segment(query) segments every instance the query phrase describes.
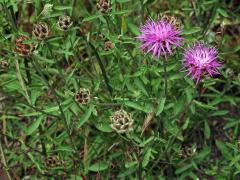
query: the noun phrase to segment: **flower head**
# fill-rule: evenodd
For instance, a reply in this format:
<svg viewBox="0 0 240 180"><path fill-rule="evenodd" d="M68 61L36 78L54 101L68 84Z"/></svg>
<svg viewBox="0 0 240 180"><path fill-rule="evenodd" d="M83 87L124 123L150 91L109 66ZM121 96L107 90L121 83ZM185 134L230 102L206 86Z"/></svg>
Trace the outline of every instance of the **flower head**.
<svg viewBox="0 0 240 180"><path fill-rule="evenodd" d="M49 3L45 4L43 9L41 13L43 16L47 16L50 15L53 10L52 11L53 7L53 4L47 4Z"/></svg>
<svg viewBox="0 0 240 180"><path fill-rule="evenodd" d="M222 65L218 62L217 58L218 54L216 48L209 46L206 45L202 43L198 43L189 48L184 52L184 55L183 64L186 69L187 67L188 73L187 75L192 75L192 78L197 80L197 83L203 75L208 75L212 76L216 74L220 74L218 72L218 68Z"/></svg>
<svg viewBox="0 0 240 180"><path fill-rule="evenodd" d="M106 13L111 12L112 9L111 2L110 0L99 0L99 1L96 6L97 10L101 12L102 13Z"/></svg>
<svg viewBox="0 0 240 180"><path fill-rule="evenodd" d="M66 31L72 26L73 22L72 22L70 17L66 15L62 15L64 16L60 16L58 21L57 24L58 28L63 31Z"/></svg>
<svg viewBox="0 0 240 180"><path fill-rule="evenodd" d="M133 121L134 123L133 119L132 119L130 114L123 110L119 110L115 112L113 116L110 117L111 125L112 129L119 133L125 133L133 130Z"/></svg>
<svg viewBox="0 0 240 180"><path fill-rule="evenodd" d="M89 103L91 98L90 95L91 97L90 91L89 89L81 88L76 92L75 96L75 100L80 104L84 105Z"/></svg>
<svg viewBox="0 0 240 180"><path fill-rule="evenodd" d="M182 38L183 37L180 37L181 32L178 28L175 23L177 21L174 21L168 18L161 18L163 19L158 18L156 21L149 19L146 24L141 27L140 29L141 35L137 37L142 43L141 48L141 49L147 53L151 52L154 56L158 58L162 54L172 54L172 49L174 46L176 47L180 46Z"/></svg>
<svg viewBox="0 0 240 180"><path fill-rule="evenodd" d="M35 24L33 29L32 33L37 39L42 40L49 36L50 32L50 27L44 22L40 22L37 24Z"/></svg>
<svg viewBox="0 0 240 180"><path fill-rule="evenodd" d="M21 56L25 56L30 55L33 51L35 47L34 46L32 43L25 43L25 41L30 41L31 39L29 37L25 36L20 36L16 38L15 43L15 51Z"/></svg>

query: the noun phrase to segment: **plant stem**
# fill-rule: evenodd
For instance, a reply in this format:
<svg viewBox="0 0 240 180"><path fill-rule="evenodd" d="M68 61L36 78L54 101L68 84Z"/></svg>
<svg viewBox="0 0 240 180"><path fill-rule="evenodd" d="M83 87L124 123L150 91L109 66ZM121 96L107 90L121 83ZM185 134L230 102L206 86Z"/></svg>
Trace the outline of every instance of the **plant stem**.
<svg viewBox="0 0 240 180"><path fill-rule="evenodd" d="M28 82L27 83L28 85L32 83L32 81L30 71L28 62L28 58L24 58L24 64L27 78Z"/></svg>
<svg viewBox="0 0 240 180"><path fill-rule="evenodd" d="M20 85L23 90L25 94L25 98L26 97L28 103L31 104L31 100L30 99L29 94L25 85L24 79L23 78L21 74L20 67L17 57L16 60L16 72Z"/></svg>
<svg viewBox="0 0 240 180"><path fill-rule="evenodd" d="M66 118L64 113L60 102L59 101L58 96L55 90L54 89L49 83L46 79L43 73L39 67L41 66L36 62L34 64L33 59L31 62L36 71L38 72L42 79L43 79L50 89L57 103L61 114L63 118L64 124L67 131L67 133L71 142L71 144L73 148L76 151L77 150L74 142L71 135L69 126Z"/></svg>
<svg viewBox="0 0 240 180"><path fill-rule="evenodd" d="M45 144L42 138L40 138L41 143L42 147L42 151L43 155L47 156L47 153ZM43 130L41 123L38 129L39 129L40 137L42 135L44 131Z"/></svg>
<svg viewBox="0 0 240 180"><path fill-rule="evenodd" d="M168 80L167 69L167 56L168 55L164 54L163 62L164 74L164 88L165 86L164 92L164 96L167 97L167 91L168 87L167 86L168 81L167 78Z"/></svg>
<svg viewBox="0 0 240 180"><path fill-rule="evenodd" d="M28 65L29 61L29 58L24 58L24 62L26 74L28 80L27 84L29 85L32 83L31 72L30 74L29 63ZM42 147L42 151L45 156L47 155L46 151L46 147L44 142L41 137L40 140ZM43 133L43 129L41 124L38 129L41 136ZM34 104L31 105L34 106Z"/></svg>
<svg viewBox="0 0 240 180"><path fill-rule="evenodd" d="M7 177L8 175L9 180L11 180L11 177L8 171L8 166L7 165L5 156L2 145L2 143L0 140L0 144L1 158L1 163L3 164L4 168L6 171Z"/></svg>
<svg viewBox="0 0 240 180"><path fill-rule="evenodd" d="M113 91L111 86L109 84L109 79L108 79L106 71L104 66L98 53L96 49L92 44L93 43L88 42L85 40L89 45L92 49L95 55L99 65L102 72L105 83L109 92L112 98L112 95Z"/></svg>
<svg viewBox="0 0 240 180"><path fill-rule="evenodd" d="M140 0L141 8L141 20L143 24L144 21L144 7L143 0Z"/></svg>

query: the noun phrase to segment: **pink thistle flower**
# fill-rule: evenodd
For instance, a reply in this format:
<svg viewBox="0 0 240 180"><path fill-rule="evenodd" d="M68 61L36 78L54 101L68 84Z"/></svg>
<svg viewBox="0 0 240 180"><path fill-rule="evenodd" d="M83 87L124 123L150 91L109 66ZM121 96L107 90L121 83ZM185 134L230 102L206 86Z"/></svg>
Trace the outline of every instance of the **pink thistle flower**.
<svg viewBox="0 0 240 180"><path fill-rule="evenodd" d="M162 19L158 18L156 21L149 19L146 24L141 27L140 29L141 35L137 37L142 43L141 47L142 51L146 52L147 53L151 52L155 57L159 58L161 54L172 54L172 47L176 47L180 46L180 41L184 38L180 37L181 32L176 25L176 21L173 21L166 18L162 18Z"/></svg>
<svg viewBox="0 0 240 180"><path fill-rule="evenodd" d="M197 84L199 82L200 78L204 75L208 75L212 76L216 74L219 74L218 69L218 68L222 66L218 61L217 57L219 56L215 47L208 46L202 43L198 43L194 45L186 50L185 50L184 54L184 58L183 63L184 67L187 68L188 74L186 75L192 75L192 78L197 80Z"/></svg>

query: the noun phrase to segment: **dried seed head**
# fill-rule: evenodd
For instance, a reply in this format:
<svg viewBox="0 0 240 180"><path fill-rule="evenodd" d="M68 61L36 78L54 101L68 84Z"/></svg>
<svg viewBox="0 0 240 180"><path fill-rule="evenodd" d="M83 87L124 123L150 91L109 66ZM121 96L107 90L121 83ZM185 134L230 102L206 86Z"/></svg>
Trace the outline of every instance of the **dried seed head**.
<svg viewBox="0 0 240 180"><path fill-rule="evenodd" d="M120 111L116 111L113 116L110 117L111 124L112 130L113 128L116 132L121 133L125 133L130 131L133 130L133 119L132 119L130 114L123 110L118 110Z"/></svg>
<svg viewBox="0 0 240 180"><path fill-rule="evenodd" d="M47 157L45 160L45 166L48 167L53 167L60 166L64 165L64 161L60 159L59 158L58 156L54 155L53 156Z"/></svg>
<svg viewBox="0 0 240 180"><path fill-rule="evenodd" d="M30 40L30 38L25 36L20 36L16 39L15 44L15 50L18 54L22 56L26 56L30 54L31 54L34 49L34 48L33 44L28 44L26 43L25 45L24 41L26 41Z"/></svg>
<svg viewBox="0 0 240 180"><path fill-rule="evenodd" d="M75 100L80 104L88 104L90 100L90 93L89 89L81 88L80 88L75 95Z"/></svg>
<svg viewBox="0 0 240 180"><path fill-rule="evenodd" d="M67 31L72 25L74 23L72 22L70 17L66 15L62 15L64 16L60 16L58 21L57 24L59 29L63 31Z"/></svg>
<svg viewBox="0 0 240 180"><path fill-rule="evenodd" d="M181 157L187 158L193 156L196 152L196 147L192 146L194 147L187 146L184 146L181 150L179 154Z"/></svg>
<svg viewBox="0 0 240 180"><path fill-rule="evenodd" d="M38 24L35 24L33 29L32 33L37 39L42 40L49 36L50 32L50 29L47 23L43 22L39 22Z"/></svg>
<svg viewBox="0 0 240 180"><path fill-rule="evenodd" d="M104 44L104 50L107 51L108 51L114 48L115 46L115 44L114 43L110 41L106 41Z"/></svg>
<svg viewBox="0 0 240 180"><path fill-rule="evenodd" d="M34 175L35 174L37 170L36 166L32 165L32 166L27 167L25 173L27 175Z"/></svg>
<svg viewBox="0 0 240 180"><path fill-rule="evenodd" d="M97 10L101 12L102 13L106 13L111 12L112 9L110 0L99 0L99 1L96 6Z"/></svg>
<svg viewBox="0 0 240 180"><path fill-rule="evenodd" d="M0 67L4 69L8 67L9 65L7 61L0 61Z"/></svg>

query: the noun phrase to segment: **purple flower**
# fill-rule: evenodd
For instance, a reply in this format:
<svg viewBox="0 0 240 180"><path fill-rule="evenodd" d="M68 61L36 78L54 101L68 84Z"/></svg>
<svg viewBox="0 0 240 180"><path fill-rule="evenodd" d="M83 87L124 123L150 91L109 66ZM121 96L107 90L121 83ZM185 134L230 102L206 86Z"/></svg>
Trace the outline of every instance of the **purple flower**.
<svg viewBox="0 0 240 180"><path fill-rule="evenodd" d="M187 68L188 74L186 75L191 75L193 79L196 79L198 84L200 78L204 75L208 75L212 76L216 74L220 74L218 72L218 68L221 67L221 64L219 63L217 58L218 54L216 48L209 46L206 45L202 43L198 43L194 45L186 50L185 50L184 54L184 58L183 63L184 67Z"/></svg>
<svg viewBox="0 0 240 180"><path fill-rule="evenodd" d="M141 35L137 37L142 43L141 48L144 52L148 53L151 52L154 56L158 58L162 54L172 54L172 47L176 46L174 47L180 46L180 42L183 38L180 37L180 35L181 31L179 30L175 24L175 21L169 20L166 18L161 18L163 19L158 18L156 21L149 19L146 24L141 27L140 29Z"/></svg>

